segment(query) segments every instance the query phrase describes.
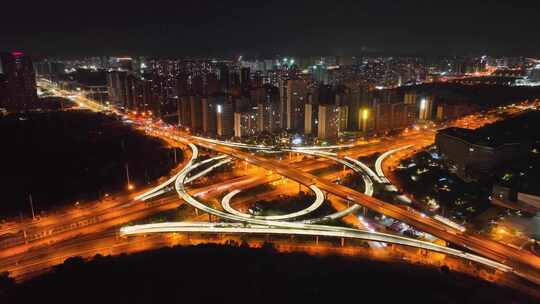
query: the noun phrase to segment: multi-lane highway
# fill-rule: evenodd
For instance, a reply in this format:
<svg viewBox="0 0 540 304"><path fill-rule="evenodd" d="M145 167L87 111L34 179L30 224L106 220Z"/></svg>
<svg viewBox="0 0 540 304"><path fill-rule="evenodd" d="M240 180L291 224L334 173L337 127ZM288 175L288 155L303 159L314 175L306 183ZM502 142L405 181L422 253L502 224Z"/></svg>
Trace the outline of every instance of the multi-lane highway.
<svg viewBox="0 0 540 304"><path fill-rule="evenodd" d="M203 211L233 221L243 223L241 228L233 223L221 223L219 227L208 224L178 224L173 228L177 231L185 231L236 233L262 233L320 235L355 238L413 246L457 256L491 266L503 271L513 270L533 281L540 282L538 274L540 259L533 254L467 233L408 208L399 207L371 197L369 182L384 182L385 178L382 172L382 159L376 167L377 174L364 164L354 159L359 155L390 151L400 147L414 144L416 149L433 143L434 132L429 130L414 131L400 139L376 141L367 144L332 147L330 149L342 149L336 154L318 151L315 147L300 149L293 149L294 153L310 154L327 160L309 160L305 162L307 168L300 168L287 162L266 158L243 150L273 150L266 147L222 142L191 136L168 129L160 129L156 126L157 133L160 137L191 146L193 152L195 144L225 155L209 160L204 164L216 163L192 176L187 175L194 169L196 156L188 159L184 168L164 183L136 197L140 200L153 200L157 202L148 204L132 201L111 204L111 209L99 213L89 212L76 218L89 221L88 226L72 227L64 232L52 233L43 237L40 242L32 242L1 252L0 257L14 255L19 258L33 246L44 246L48 243L72 239L82 234L90 234L123 224L133 219L152 214L179 204L178 199L163 197L168 189L174 186L178 193L186 202ZM287 222L280 220L251 218L221 211L207 206L196 199L205 199L228 191L245 189L277 179L276 175L283 176L313 189L319 189L327 193L355 203L351 208L359 208L364 206L377 212L404 222L421 230L481 255L479 256L442 246L407 238L364 230L352 229L331 226L315 225L311 222ZM230 161L233 157L273 172L267 176L260 175L246 176L197 189L186 189L185 184L195 180L217 167ZM361 172L366 184L366 193L362 193L334 183L330 180L310 174L310 169L327 167L334 161L345 165L354 171ZM163 232L160 228L171 229L164 224L161 228L155 226L123 228L125 234L135 233ZM74 97L83 107L86 103L97 112L104 109L81 96ZM45 225L35 229L50 227ZM347 208L338 212L346 212ZM91 223L93 217L97 221Z"/></svg>
<svg viewBox="0 0 540 304"><path fill-rule="evenodd" d="M267 159L256 155L228 147L195 139L190 139L197 144L212 150L242 159L248 162L279 174L308 186L315 185L327 192L345 198L370 209L408 224L421 230L495 260L511 264L522 269L527 272L524 266L531 267L536 270L540 269L540 258L530 253L515 249L515 248L473 235L464 234L460 231L452 228L429 217L421 216L418 212L393 205L365 195L349 188L329 182L315 176L290 167L274 160Z"/></svg>
<svg viewBox="0 0 540 304"><path fill-rule="evenodd" d="M366 240L388 242L403 245L412 246L458 256L489 266L506 271L513 271L512 267L481 257L462 252L457 252L448 248L430 243L407 238L405 243L398 237L391 235L386 235L371 231L365 231L354 229L330 226L285 222L262 219L255 219L250 217L240 216L236 214L223 212L206 205L200 202L186 192L184 186L185 181L190 169L186 169L183 173L179 175L175 183L175 187L180 197L196 208L224 219L258 226L247 229L243 223L242 228L234 227L221 227L211 226L213 232L232 232L237 231L237 233L247 232L260 233L278 231L274 233L284 233L297 234L327 236L335 236L357 238ZM192 231L189 223L163 223L155 225L142 225L122 228L122 233L127 235L141 233L166 232L179 232L186 231L186 225L190 227L187 231ZM528 278L530 276L521 272L515 272ZM368 238L365 233L370 235Z"/></svg>

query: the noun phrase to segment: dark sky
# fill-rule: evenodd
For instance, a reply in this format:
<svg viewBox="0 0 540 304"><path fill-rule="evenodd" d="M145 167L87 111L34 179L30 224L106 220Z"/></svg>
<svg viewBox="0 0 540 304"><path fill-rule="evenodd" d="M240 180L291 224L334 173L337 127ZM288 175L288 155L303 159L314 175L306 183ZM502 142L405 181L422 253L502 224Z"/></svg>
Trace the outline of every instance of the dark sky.
<svg viewBox="0 0 540 304"><path fill-rule="evenodd" d="M22 49L35 54L68 56L91 55L229 55L238 54L264 56L279 54L308 55L335 54L359 54L362 50L390 54L448 55L481 53L536 56L540 55L540 1L500 0L412 0L342 1L338 0L284 1L240 1L228 0L212 1L108 0L41 1L37 4L24 1L11 0L0 5L0 50Z"/></svg>

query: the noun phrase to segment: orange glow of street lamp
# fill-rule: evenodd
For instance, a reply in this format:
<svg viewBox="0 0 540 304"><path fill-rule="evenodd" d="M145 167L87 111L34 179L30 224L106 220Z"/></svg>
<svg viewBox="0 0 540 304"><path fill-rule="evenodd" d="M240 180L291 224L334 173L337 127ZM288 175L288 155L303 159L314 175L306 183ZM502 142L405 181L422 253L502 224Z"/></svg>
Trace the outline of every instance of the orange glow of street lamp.
<svg viewBox="0 0 540 304"><path fill-rule="evenodd" d="M135 188L133 184L128 184L127 188L129 189L127 190L133 190Z"/></svg>

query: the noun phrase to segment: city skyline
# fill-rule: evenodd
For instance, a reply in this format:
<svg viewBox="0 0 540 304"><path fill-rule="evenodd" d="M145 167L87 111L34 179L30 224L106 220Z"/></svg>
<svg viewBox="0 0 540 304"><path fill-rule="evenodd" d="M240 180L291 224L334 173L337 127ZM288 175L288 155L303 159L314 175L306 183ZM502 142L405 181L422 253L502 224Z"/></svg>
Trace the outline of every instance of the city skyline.
<svg viewBox="0 0 540 304"><path fill-rule="evenodd" d="M0 206L0 302L13 304L35 302L76 303L174 303L178 302L293 303L342 302L341 298L373 303L536 303L540 298L540 79L540 24L534 4L486 1L347 1L195 1L132 3L98 0L86 3L39 2L27 8L16 2L3 3L0 31L0 135L2 142L2 202Z"/></svg>

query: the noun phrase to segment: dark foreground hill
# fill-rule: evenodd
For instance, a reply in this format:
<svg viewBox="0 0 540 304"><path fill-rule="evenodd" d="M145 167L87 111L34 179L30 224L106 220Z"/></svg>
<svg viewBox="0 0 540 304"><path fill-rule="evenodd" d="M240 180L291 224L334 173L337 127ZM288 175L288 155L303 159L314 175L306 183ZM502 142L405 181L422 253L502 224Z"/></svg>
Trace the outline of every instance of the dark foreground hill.
<svg viewBox="0 0 540 304"><path fill-rule="evenodd" d="M370 303L475 303L534 303L534 300L509 289L497 286L457 273L407 264L377 262L368 260L335 256L317 257L299 253L287 254L277 253L269 246L259 249L213 245L202 245L191 247L177 247L115 257L96 257L89 263L75 257L70 259L50 273L4 290L0 303L167 303Z"/></svg>

